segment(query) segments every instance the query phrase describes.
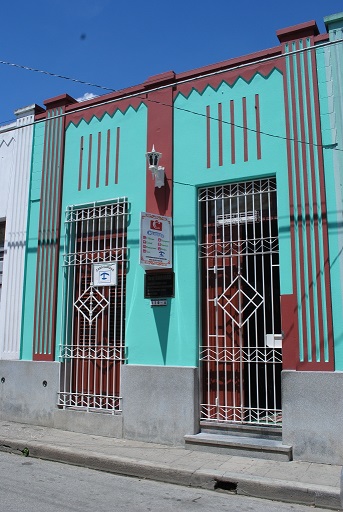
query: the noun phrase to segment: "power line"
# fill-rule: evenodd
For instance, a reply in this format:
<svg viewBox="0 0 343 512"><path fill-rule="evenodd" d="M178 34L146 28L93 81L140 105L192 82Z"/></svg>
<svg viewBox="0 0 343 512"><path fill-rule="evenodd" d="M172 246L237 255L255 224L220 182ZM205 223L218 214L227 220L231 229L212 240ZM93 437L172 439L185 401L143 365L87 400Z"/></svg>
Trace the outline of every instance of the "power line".
<svg viewBox="0 0 343 512"><path fill-rule="evenodd" d="M294 50L287 53L275 55L262 59L258 59L234 66L212 72L205 73L194 77L178 81L174 83L149 89L147 92L152 92L197 80L211 76L215 76L221 74L251 66L258 63L259 64L291 56L296 54L319 49L337 44L343 42L343 38L338 40L329 41L297 50ZM142 92L131 94L125 94L119 98L112 99L99 103L103 106L121 101L127 99L135 97L142 100L142 102L149 102L156 103L171 108L219 122L218 118L199 112L169 104L156 100L141 96ZM293 138L261 131L251 128L242 126L222 119L221 122L237 128L267 136L311 146L343 152L343 150L333 146L298 140ZM116 90L99 85L45 71L0 60L0 64L5 64L31 71L46 74L50 76L56 77L103 89L112 92L116 92ZM65 113L50 117L49 121L62 117L94 108L93 104L86 107L80 107ZM25 125L17 126L2 130L0 129L1 133L14 130L47 121L47 118L39 121L34 121Z"/></svg>
<svg viewBox="0 0 343 512"><path fill-rule="evenodd" d="M115 92L115 89L105 87L101 85L97 84L95 84L70 77L54 73L44 70L34 68L10 62L0 60L0 64L6 65L29 71L35 72L47 75L53 77L71 81L85 85L87 85L93 87L98 88L112 92Z"/></svg>

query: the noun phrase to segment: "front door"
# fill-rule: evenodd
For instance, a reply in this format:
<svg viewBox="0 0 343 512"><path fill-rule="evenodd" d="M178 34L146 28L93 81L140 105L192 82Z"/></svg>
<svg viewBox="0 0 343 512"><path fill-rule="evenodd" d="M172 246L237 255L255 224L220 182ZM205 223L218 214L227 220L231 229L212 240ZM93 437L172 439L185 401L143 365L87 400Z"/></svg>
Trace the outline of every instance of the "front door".
<svg viewBox="0 0 343 512"><path fill-rule="evenodd" d="M202 371L202 390L201 419L209 421L263 424L281 424L281 390L282 344L280 310L279 255L276 192L276 179L265 179L201 189L199 195L201 225L200 244L200 257L202 276L202 341L200 349L200 359Z"/></svg>

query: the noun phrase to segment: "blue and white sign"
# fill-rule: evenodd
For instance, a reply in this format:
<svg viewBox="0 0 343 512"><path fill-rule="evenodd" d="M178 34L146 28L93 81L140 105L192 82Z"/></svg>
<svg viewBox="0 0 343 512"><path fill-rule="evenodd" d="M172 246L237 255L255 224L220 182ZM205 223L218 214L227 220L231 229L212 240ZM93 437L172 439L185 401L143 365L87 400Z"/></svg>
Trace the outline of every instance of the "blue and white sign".
<svg viewBox="0 0 343 512"><path fill-rule="evenodd" d="M117 262L108 263L104 262L102 263L93 263L93 286L117 286Z"/></svg>

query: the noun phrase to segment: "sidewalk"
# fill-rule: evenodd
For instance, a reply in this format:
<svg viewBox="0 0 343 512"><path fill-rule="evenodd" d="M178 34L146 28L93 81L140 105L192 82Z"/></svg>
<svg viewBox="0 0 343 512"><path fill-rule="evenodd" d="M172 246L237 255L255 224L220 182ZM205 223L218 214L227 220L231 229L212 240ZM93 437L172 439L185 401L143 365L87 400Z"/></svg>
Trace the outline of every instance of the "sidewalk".
<svg viewBox="0 0 343 512"><path fill-rule="evenodd" d="M246 495L340 510L340 480L341 466L329 465L294 461L284 462L234 456L220 455L149 443L89 435L36 426L5 421L0 421L0 450L21 453L26 447L29 451L29 456L83 466L112 473L166 482L180 485L213 489L219 488Z"/></svg>

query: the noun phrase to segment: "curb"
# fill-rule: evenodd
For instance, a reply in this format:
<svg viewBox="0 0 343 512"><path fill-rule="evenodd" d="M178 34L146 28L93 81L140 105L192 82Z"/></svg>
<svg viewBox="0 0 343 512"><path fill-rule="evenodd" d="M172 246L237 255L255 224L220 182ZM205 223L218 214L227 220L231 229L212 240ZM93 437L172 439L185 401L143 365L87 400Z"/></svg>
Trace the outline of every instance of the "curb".
<svg viewBox="0 0 343 512"><path fill-rule="evenodd" d="M96 452L78 450L46 444L42 444L36 441L13 440L5 438L0 438L0 451L26 455L25 450L29 450L28 456L42 459L85 467L96 470L121 475L191 487L213 490L219 489L241 495L331 509L342 510L340 495L340 489L332 487L259 477L252 475L247 476L240 473L225 473L224 476L215 470L209 472L202 470L193 471L130 458L103 455Z"/></svg>

